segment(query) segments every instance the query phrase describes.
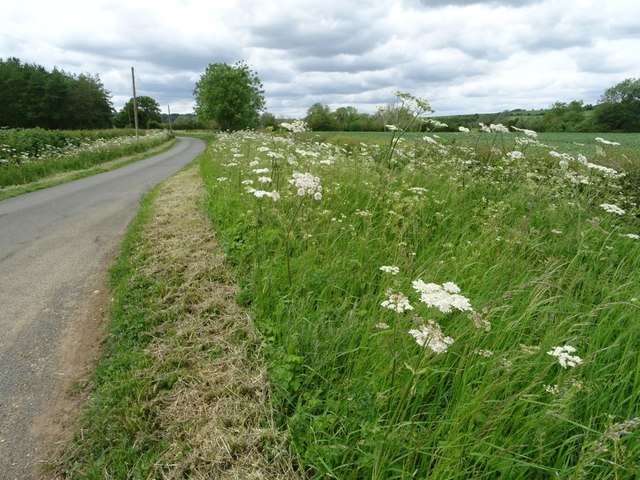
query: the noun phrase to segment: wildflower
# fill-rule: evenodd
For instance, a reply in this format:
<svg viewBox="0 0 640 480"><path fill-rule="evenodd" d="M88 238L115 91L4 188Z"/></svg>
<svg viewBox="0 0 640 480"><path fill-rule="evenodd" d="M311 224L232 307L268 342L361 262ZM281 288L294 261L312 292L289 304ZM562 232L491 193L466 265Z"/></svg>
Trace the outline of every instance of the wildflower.
<svg viewBox="0 0 640 480"><path fill-rule="evenodd" d="M270 192L262 190L258 190L250 187L246 190L257 198L269 197L270 198L274 201L278 201L280 200L280 196L279 192L275 191L276 190Z"/></svg>
<svg viewBox="0 0 640 480"><path fill-rule="evenodd" d="M385 125L386 128L390 131L397 131L400 129L395 125Z"/></svg>
<svg viewBox="0 0 640 480"><path fill-rule="evenodd" d="M484 350L480 349L482 350L475 350L473 353L476 355L481 356L487 358L489 358L494 355L493 351L489 350Z"/></svg>
<svg viewBox="0 0 640 480"><path fill-rule="evenodd" d="M459 126L458 129L461 132L466 133L470 133L470 129L463 126Z"/></svg>
<svg viewBox="0 0 640 480"><path fill-rule="evenodd" d="M432 144L437 145L438 145L438 142L433 138L428 136L424 136L423 139L425 141Z"/></svg>
<svg viewBox="0 0 640 480"><path fill-rule="evenodd" d="M271 183L272 181L273 180L269 177L265 177L263 176L258 178L258 182L263 183Z"/></svg>
<svg viewBox="0 0 640 480"><path fill-rule="evenodd" d="M382 266L378 269L386 273L390 273L392 275L396 275L398 274L400 270L399 267L393 266Z"/></svg>
<svg viewBox="0 0 640 480"><path fill-rule="evenodd" d="M629 234L621 234L621 236L636 240L640 240L640 235L635 234L631 233L627 233Z"/></svg>
<svg viewBox="0 0 640 480"><path fill-rule="evenodd" d="M563 233L561 230L556 229L552 229L551 232L555 234L559 235Z"/></svg>
<svg viewBox="0 0 640 480"><path fill-rule="evenodd" d="M578 365L583 363L583 361L580 357L575 355L570 355L576 351L575 347L568 345L558 347L553 347L551 351L545 352L549 355L556 357L560 365L564 368L570 367L574 367Z"/></svg>
<svg viewBox="0 0 640 480"><path fill-rule="evenodd" d="M358 210L360 209L356 210L355 214L362 217L370 217L373 215L367 210Z"/></svg>
<svg viewBox="0 0 640 480"><path fill-rule="evenodd" d="M300 120L296 120L291 123L285 122L281 123L280 126L293 133L301 133L309 130L308 126L304 121Z"/></svg>
<svg viewBox="0 0 640 480"><path fill-rule="evenodd" d="M260 169L255 169L252 171L256 174L265 174L270 172L270 169L268 168L258 168Z"/></svg>
<svg viewBox="0 0 640 480"><path fill-rule="evenodd" d="M390 328L389 325L383 322L380 322L375 325L375 326L377 329L386 330Z"/></svg>
<svg viewBox="0 0 640 480"><path fill-rule="evenodd" d="M428 320L427 325L421 325L417 330L415 329L409 330L408 333L413 336L418 344L422 347L426 346L432 350L435 354L445 352L449 346L455 342L451 337L446 337L443 333L439 324L438 324L432 320Z"/></svg>
<svg viewBox="0 0 640 480"><path fill-rule="evenodd" d="M228 178L226 177L218 177L216 180L219 182L224 182L228 180Z"/></svg>
<svg viewBox="0 0 640 480"><path fill-rule="evenodd" d="M436 128L444 128L449 126L447 124L434 119L428 119L427 121L433 125L435 129Z"/></svg>
<svg viewBox="0 0 640 480"><path fill-rule="evenodd" d="M551 385L549 385L543 384L544 390L548 393L555 395L559 393L559 388L557 384Z"/></svg>
<svg viewBox="0 0 640 480"><path fill-rule="evenodd" d="M534 139L538 137L538 134L534 130L524 129L513 126L510 128L512 128L516 131L524 133L526 136Z"/></svg>
<svg viewBox="0 0 640 480"><path fill-rule="evenodd" d="M608 204L604 203L606 204L600 204L601 209L602 208L609 213L613 213L619 215L624 215L625 211L621 208L616 205L610 204Z"/></svg>
<svg viewBox="0 0 640 480"><path fill-rule="evenodd" d="M502 124L490 124L489 127L490 131L494 132L509 133L509 129Z"/></svg>
<svg viewBox="0 0 640 480"><path fill-rule="evenodd" d="M447 282L441 286L433 283L426 283L420 279L411 282L414 290L421 295L421 301L431 307L437 308L443 313L449 313L454 309L461 311L471 311L473 310L468 299L459 294L460 290L453 282Z"/></svg>
<svg viewBox="0 0 640 480"><path fill-rule="evenodd" d="M254 183L253 180L245 180L241 182L243 185L252 185Z"/></svg>
<svg viewBox="0 0 640 480"><path fill-rule="evenodd" d="M510 151L512 152L508 152L507 155L508 156L513 159L516 160L524 158L524 156L522 152L520 151Z"/></svg>
<svg viewBox="0 0 640 480"><path fill-rule="evenodd" d="M403 313L409 310L413 310L413 308L410 304L408 298L404 294L400 293L394 294L390 289L386 292L388 299L382 302L381 305L382 306L398 313Z"/></svg>
<svg viewBox="0 0 640 480"><path fill-rule="evenodd" d="M596 137L595 140L601 143L606 145L619 146L620 144L619 142L615 142L606 140L605 139L600 137Z"/></svg>
<svg viewBox="0 0 640 480"><path fill-rule="evenodd" d="M313 176L310 172L305 173L293 172L293 179L289 180L289 183L295 186L297 190L297 194L302 197L309 196L319 201L322 197L322 188L319 177Z"/></svg>

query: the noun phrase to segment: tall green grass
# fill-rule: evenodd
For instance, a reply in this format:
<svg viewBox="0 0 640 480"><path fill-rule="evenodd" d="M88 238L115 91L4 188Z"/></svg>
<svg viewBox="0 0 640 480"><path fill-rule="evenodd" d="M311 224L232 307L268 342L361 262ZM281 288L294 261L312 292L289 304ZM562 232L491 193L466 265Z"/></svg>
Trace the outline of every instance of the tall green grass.
<svg viewBox="0 0 640 480"><path fill-rule="evenodd" d="M26 184L59 173L88 168L117 158L142 152L167 141L173 136L167 132L149 132L136 139L131 130L109 130L70 132L49 131L41 129L29 129L27 130L0 130L0 188L9 186Z"/></svg>
<svg viewBox="0 0 640 480"><path fill-rule="evenodd" d="M309 478L376 479L411 478L633 478L638 474L640 398L640 298L640 221L634 190L624 178L609 178L575 160L563 166L543 148L526 150L522 159L511 159L497 142L491 149L467 142L431 144L418 138L405 141L388 162L384 144L337 146L317 141L246 133L219 136L201 165L209 190L208 208L228 254L245 280L239 301L252 307L270 363L280 423L287 428L303 461L301 468ZM473 312L444 313L421 302L411 283L417 279L438 284L455 282L473 306ZM454 342L441 354L420 346L408 332L432 319ZM317 175L323 187L322 200L298 195L290 181L294 171ZM565 369L547 351L570 344L584 363ZM382 306L390 291L406 295L415 310L399 314ZM618 153L608 146L601 157L589 156L589 162L608 164ZM600 204L616 204L625 210L624 216L606 212ZM398 266L397 276L380 270L381 266ZM262 192L279 192L277 202Z"/></svg>

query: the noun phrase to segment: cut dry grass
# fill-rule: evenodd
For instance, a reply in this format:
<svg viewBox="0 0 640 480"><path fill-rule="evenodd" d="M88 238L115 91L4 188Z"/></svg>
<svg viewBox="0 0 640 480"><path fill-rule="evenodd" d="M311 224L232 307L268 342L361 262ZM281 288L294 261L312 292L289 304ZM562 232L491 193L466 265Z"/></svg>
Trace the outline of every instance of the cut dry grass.
<svg viewBox="0 0 640 480"><path fill-rule="evenodd" d="M274 428L268 400L269 388L265 368L257 354L260 346L249 314L234 302L238 291L203 211L198 206L202 203L203 187L197 171L193 168L176 176L167 183L156 201L153 217L143 235L153 246L153 256L143 270L143 274L153 278L159 275L181 280L170 283L175 287L167 291L163 299L168 314L174 321L160 325L147 349L159 372L164 372L174 384L157 399L162 404L158 420L169 447L155 467L154 475L166 478L295 478L282 437Z"/></svg>
<svg viewBox="0 0 640 480"><path fill-rule="evenodd" d="M261 346L250 316L235 300L238 290L204 210L204 187L196 166L179 173L164 183L145 200L139 216L128 235L123 252L112 274L116 282L106 352L95 375L95 390L74 440L62 455L55 469L60 478L247 479L298 479L285 435L275 428L269 398L270 388L260 350Z"/></svg>

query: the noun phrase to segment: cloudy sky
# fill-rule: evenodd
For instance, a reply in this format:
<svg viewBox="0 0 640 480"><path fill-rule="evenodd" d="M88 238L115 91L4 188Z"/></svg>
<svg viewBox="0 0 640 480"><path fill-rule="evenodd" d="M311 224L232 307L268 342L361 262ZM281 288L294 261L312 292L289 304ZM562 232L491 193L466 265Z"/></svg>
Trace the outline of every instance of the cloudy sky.
<svg viewBox="0 0 640 480"><path fill-rule="evenodd" d="M429 100L437 114L492 112L518 108L544 108L556 101L580 100L595 104L605 89L627 78L640 78L640 0L510 0L506 1L386 0L87 0L83 2L63 0L17 0L3 3L0 19L0 58L16 57L25 62L76 74L86 72L99 75L118 110L131 95L131 67L135 66L137 94L154 97L165 112L168 104L175 113L192 112L194 85L209 63L246 61L263 82L268 110L279 117L302 117L311 104L320 102L334 108L350 105L367 114L393 100L393 90L407 91Z"/></svg>

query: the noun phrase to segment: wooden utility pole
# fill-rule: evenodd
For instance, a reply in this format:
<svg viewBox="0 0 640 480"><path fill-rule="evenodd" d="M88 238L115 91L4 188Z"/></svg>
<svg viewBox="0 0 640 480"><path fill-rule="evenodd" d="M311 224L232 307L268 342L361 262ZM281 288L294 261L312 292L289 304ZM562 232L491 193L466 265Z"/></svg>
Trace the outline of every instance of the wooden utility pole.
<svg viewBox="0 0 640 480"><path fill-rule="evenodd" d="M170 105L168 105L168 109L169 123L169 131L172 132L172 121L171 116Z"/></svg>
<svg viewBox="0 0 640 480"><path fill-rule="evenodd" d="M136 93L135 82L134 67L131 67L132 80L133 92L133 100L134 118L135 132L136 136L136 140L139 141L138 130L138 121L137 108Z"/></svg>

